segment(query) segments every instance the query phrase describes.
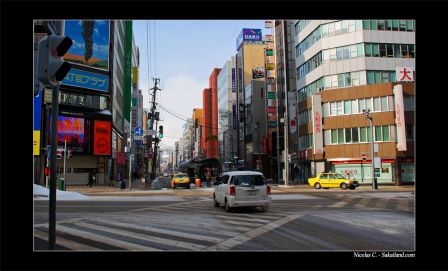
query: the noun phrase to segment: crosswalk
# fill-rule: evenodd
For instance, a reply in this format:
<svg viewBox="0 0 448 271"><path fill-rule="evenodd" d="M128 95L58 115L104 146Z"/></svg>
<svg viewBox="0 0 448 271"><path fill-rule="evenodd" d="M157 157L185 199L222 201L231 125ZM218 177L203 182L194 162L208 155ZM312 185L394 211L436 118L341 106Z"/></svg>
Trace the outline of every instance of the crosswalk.
<svg viewBox="0 0 448 271"><path fill-rule="evenodd" d="M310 201L293 201L285 200L272 203L270 212L261 212L261 210L246 210L227 213L223 207L214 208L211 198L204 197L199 199L165 204L160 206L146 207L135 209L130 212L118 212L83 216L81 219L74 219L57 222L57 231L56 244L69 250L84 251L112 250L149 251L169 250L174 251L190 251L227 250L249 240L283 225L304 215L308 212L339 209L351 209L355 210L364 209L390 209L408 212L414 212L414 200L407 198L391 198L353 197L344 195L336 200L331 200L323 198ZM35 225L34 232L35 238L46 240L48 236L48 225L44 224Z"/></svg>

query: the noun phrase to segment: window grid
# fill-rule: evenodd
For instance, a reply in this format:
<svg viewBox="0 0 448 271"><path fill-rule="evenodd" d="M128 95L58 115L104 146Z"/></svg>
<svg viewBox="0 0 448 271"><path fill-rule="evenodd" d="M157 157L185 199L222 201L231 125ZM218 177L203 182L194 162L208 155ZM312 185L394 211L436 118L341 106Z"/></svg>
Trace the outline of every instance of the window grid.
<svg viewBox="0 0 448 271"><path fill-rule="evenodd" d="M370 126L365 127L341 128L324 130L324 136L325 138L324 145L335 145L348 144L371 143ZM395 136L391 136L391 132L396 126L386 125L381 126L374 126L374 142L395 142ZM407 140L413 140L414 126L409 124L406 128L407 135L411 135Z"/></svg>

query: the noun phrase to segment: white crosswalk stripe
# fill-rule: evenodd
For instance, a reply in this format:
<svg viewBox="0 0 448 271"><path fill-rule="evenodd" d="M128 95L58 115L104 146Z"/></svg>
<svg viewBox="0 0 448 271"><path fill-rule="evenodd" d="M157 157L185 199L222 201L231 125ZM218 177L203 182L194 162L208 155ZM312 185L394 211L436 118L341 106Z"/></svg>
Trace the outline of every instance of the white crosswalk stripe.
<svg viewBox="0 0 448 271"><path fill-rule="evenodd" d="M72 235L102 243L112 246L121 248L127 250L161 250L155 248L144 246L130 242L120 240L103 235L98 234L89 232L88 231L80 230L70 227L62 225L57 225L57 231L63 232Z"/></svg>
<svg viewBox="0 0 448 271"><path fill-rule="evenodd" d="M106 220L102 219L101 222L104 222L111 225L119 226L128 228L133 229L141 230L145 231L165 234L173 236L183 237L202 241L215 242L220 242L224 240L221 238L214 237L201 235L197 234L185 233L180 231L176 231L164 229L148 226L144 226L128 223L114 221L110 220Z"/></svg>
<svg viewBox="0 0 448 271"><path fill-rule="evenodd" d="M72 241L62 237L58 236L56 239L56 244L64 247L68 249L79 251L84 251L101 250L100 248L92 247L87 245ZM48 239L48 232L44 232L36 229L34 231L34 236L46 240Z"/></svg>
<svg viewBox="0 0 448 271"><path fill-rule="evenodd" d="M205 248L207 246L190 243L162 238L146 235L140 233L132 232L116 229L112 229L107 227L95 225L95 224L81 222L75 224L81 226L88 228L99 230L105 232L116 234L127 237L135 238L141 240L176 247L192 250L200 250ZM146 250L154 250L151 247Z"/></svg>

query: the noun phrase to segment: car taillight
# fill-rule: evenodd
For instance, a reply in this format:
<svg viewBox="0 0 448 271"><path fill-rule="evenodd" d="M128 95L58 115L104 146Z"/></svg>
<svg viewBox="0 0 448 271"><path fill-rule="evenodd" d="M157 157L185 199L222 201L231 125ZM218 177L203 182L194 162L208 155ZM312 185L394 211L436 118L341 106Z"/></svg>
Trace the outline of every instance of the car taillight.
<svg viewBox="0 0 448 271"><path fill-rule="evenodd" d="M267 194L270 195L271 193L271 188L268 184L267 189Z"/></svg>
<svg viewBox="0 0 448 271"><path fill-rule="evenodd" d="M235 195L235 186L230 186L230 195Z"/></svg>

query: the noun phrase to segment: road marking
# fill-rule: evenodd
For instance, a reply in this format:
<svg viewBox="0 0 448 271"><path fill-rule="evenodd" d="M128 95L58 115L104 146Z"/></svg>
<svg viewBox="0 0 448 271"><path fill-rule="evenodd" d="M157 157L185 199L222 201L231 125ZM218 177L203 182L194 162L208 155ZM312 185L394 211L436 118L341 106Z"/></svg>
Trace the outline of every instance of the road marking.
<svg viewBox="0 0 448 271"><path fill-rule="evenodd" d="M259 218L247 217L234 217L231 219L236 219L244 221L250 221L263 223L267 223L271 222L270 220L258 219ZM216 217L222 218L224 219L228 219L232 217L221 215L216 215Z"/></svg>
<svg viewBox="0 0 448 271"><path fill-rule="evenodd" d="M119 247L128 250L160 250L154 248L142 246L134 243L119 240L105 236L100 235L81 230L76 229L61 225L58 225L57 230L58 231L88 239L102 243L110 245L115 247Z"/></svg>
<svg viewBox="0 0 448 271"><path fill-rule="evenodd" d="M234 219L232 220L224 220L224 223L228 224L232 224L245 226L254 227L261 226L264 224L256 223L252 223L240 221L234 221L238 219Z"/></svg>
<svg viewBox="0 0 448 271"><path fill-rule="evenodd" d="M167 234L174 236L182 237L186 238L212 242L217 243L222 242L224 239L213 237L195 234L186 233L178 231L174 231L170 230L157 228L149 226L144 226L133 224L109 220L105 220L101 219L102 220L97 222L105 222L108 224L112 225L125 227L133 229L141 230L158 233Z"/></svg>
<svg viewBox="0 0 448 271"><path fill-rule="evenodd" d="M66 239L62 237L58 236L56 239L56 244L67 248L72 250L81 251L102 250L99 248L93 247L83 244L75 242L71 240ZM48 240L48 232L44 232L39 230L34 229L34 236L38 237L45 240Z"/></svg>
<svg viewBox="0 0 448 271"><path fill-rule="evenodd" d="M363 198L355 204L352 206L355 208L369 208L368 203L370 203L372 199L373 198Z"/></svg>
<svg viewBox="0 0 448 271"><path fill-rule="evenodd" d="M206 250L228 250L235 246L252 239L260 235L268 232L298 218L305 214L295 214L270 223L258 228L245 233L239 235L213 246L208 247Z"/></svg>
<svg viewBox="0 0 448 271"><path fill-rule="evenodd" d="M201 250L207 246L201 245L173 240L146 235L138 233L121 230L114 228L110 228L89 223L80 222L75 224L84 227L102 231L120 235L122 236L129 237L156 243L177 247L183 248L191 250L191 249L196 250ZM156 250L156 249L149 247L145 250Z"/></svg>
<svg viewBox="0 0 448 271"><path fill-rule="evenodd" d="M341 201L337 202L327 207L333 208L337 208L344 207L350 203L345 201L344 201Z"/></svg>

